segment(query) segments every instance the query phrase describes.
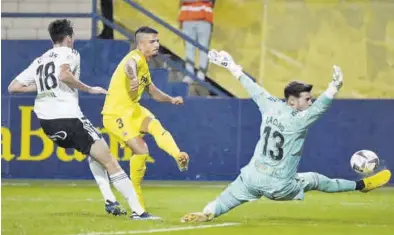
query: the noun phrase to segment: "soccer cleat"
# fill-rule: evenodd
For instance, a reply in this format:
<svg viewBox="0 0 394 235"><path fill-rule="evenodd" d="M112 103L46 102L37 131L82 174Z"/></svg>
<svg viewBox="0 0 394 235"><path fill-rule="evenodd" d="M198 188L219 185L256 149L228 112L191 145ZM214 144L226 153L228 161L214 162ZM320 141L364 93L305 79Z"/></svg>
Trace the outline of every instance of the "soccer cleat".
<svg viewBox="0 0 394 235"><path fill-rule="evenodd" d="M180 171L184 171L188 170L189 158L188 154L185 152L179 152L181 153L177 156L176 160L178 165L178 167Z"/></svg>
<svg viewBox="0 0 394 235"><path fill-rule="evenodd" d="M365 186L361 191L362 192L368 192L372 190L380 187L388 183L391 177L391 172L388 170L383 170L372 176L367 177L363 179Z"/></svg>
<svg viewBox="0 0 394 235"><path fill-rule="evenodd" d="M117 216L122 215L126 215L127 213L125 209L123 209L117 201L113 202L108 200L106 200L105 207L105 211L109 214L111 214Z"/></svg>
<svg viewBox="0 0 394 235"><path fill-rule="evenodd" d="M130 217L131 220L161 220L161 217L156 216L152 215L147 212L145 212L140 215L139 215L136 213L134 211Z"/></svg>
<svg viewBox="0 0 394 235"><path fill-rule="evenodd" d="M213 214L206 214L202 212L193 212L195 213L191 213L187 214L181 218L181 222L183 223L192 222L205 222L209 221L213 219Z"/></svg>

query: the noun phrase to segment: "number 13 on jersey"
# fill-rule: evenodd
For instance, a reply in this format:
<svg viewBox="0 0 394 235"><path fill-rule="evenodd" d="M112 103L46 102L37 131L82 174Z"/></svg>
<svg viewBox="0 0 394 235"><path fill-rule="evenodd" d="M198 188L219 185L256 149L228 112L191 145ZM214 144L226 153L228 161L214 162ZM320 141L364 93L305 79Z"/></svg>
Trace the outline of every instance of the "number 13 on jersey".
<svg viewBox="0 0 394 235"><path fill-rule="evenodd" d="M269 150L269 155L272 159L277 160L281 160L283 157L283 148L282 148L285 141L284 137L280 132L276 131L276 130L272 132L272 136L271 134L272 128L271 126L266 126L263 132L265 136L264 141L263 154L267 156L267 151L268 145L267 147L269 140L274 142L274 146L273 148Z"/></svg>

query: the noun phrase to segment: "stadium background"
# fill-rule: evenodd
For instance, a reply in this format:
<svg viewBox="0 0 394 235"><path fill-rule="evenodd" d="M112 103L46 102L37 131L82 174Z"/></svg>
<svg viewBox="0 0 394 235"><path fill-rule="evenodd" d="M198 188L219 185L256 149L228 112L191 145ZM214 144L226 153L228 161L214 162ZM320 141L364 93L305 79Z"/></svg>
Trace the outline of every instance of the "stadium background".
<svg viewBox="0 0 394 235"><path fill-rule="evenodd" d="M376 151L387 167L394 169L393 150L394 124L394 4L389 1L289 1L227 0L216 2L211 47L226 50L260 83L274 95L282 97L282 89L290 80L297 79L313 83L315 97L323 91L330 79L332 64L340 64L345 74L345 86L329 111L310 131L299 171L317 171L332 177L359 178L349 167L349 159L352 153L360 149L370 149ZM76 45L82 56L82 79L89 84L107 86L112 72L119 61L130 48L131 43L124 35L116 31L114 40L99 40L94 37L103 25L94 19L91 0L54 1L44 0L4 0L2 4L2 97L1 101L2 141L2 178L91 179L91 174L83 156L78 153L67 152L54 146L43 134L32 111L33 97L28 95L9 95L6 89L10 81L38 55L51 46L46 30L48 22L52 20L49 13L70 18L75 23L77 40ZM184 107L173 107L169 105L156 103L146 98L141 102L151 109L173 134L181 148L190 153L192 159L190 169L187 173L178 173L175 164L148 138L151 153L157 160L156 164L148 166L147 179L164 180L230 180L235 178L241 168L250 158L259 134L260 116L256 108L240 85L223 69L210 66L208 76L235 97L208 98L204 97L187 97ZM132 33L138 26L147 25L159 29L161 44L181 58L184 57L184 39L169 30L169 26L178 27L177 17L179 2L174 0L159 1L153 0L134 1L139 5L165 21L168 25L160 24L144 14L128 1L114 0L114 12L115 22L123 31ZM153 79L160 88L173 95L187 96L187 84L171 79L178 69L171 67L171 61L164 60L152 67ZM81 106L84 113L97 127L102 128L100 112L104 97L81 94ZM127 169L130 152L121 150L113 140L109 139L111 150Z"/></svg>

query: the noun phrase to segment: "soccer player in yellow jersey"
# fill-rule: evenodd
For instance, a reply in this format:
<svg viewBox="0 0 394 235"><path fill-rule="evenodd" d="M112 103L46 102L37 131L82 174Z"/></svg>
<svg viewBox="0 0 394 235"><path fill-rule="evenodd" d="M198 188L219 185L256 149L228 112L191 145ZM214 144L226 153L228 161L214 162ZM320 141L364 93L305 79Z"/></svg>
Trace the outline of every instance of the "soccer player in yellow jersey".
<svg viewBox="0 0 394 235"><path fill-rule="evenodd" d="M157 30L147 27L141 27L135 32L135 37L137 48L126 55L118 65L112 77L102 112L103 116L103 124L106 129L123 143L130 147L133 153L130 162L130 176L141 204L145 209L145 204L142 194L141 183L146 171L146 162L154 162L153 158L150 157L148 148L141 134L149 133L153 136L158 146L174 158L176 161L180 170L184 171L188 169L189 157L187 153L181 152L170 133L162 127L161 123L154 116L151 112L138 103L145 90L148 92L153 99L159 102L167 102L176 105L180 105L184 103L182 97L172 97L164 93L155 86L152 82L147 61L158 54L159 46L159 39Z"/></svg>

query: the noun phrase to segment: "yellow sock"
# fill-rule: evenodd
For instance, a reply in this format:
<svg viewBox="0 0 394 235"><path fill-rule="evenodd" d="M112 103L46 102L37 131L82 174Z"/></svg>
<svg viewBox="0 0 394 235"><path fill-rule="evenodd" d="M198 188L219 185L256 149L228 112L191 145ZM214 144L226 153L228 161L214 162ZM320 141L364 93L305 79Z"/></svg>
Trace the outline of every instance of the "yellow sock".
<svg viewBox="0 0 394 235"><path fill-rule="evenodd" d="M165 130L157 119L153 119L150 123L148 127L148 131L154 138L156 142L159 147L170 155L175 158L179 155L180 151L172 136L169 132Z"/></svg>
<svg viewBox="0 0 394 235"><path fill-rule="evenodd" d="M145 209L145 202L143 197L142 192L141 184L145 174L146 170L146 161L149 155L147 154L135 154L131 157L130 162L130 177L137 195L138 196L138 200L143 208Z"/></svg>

